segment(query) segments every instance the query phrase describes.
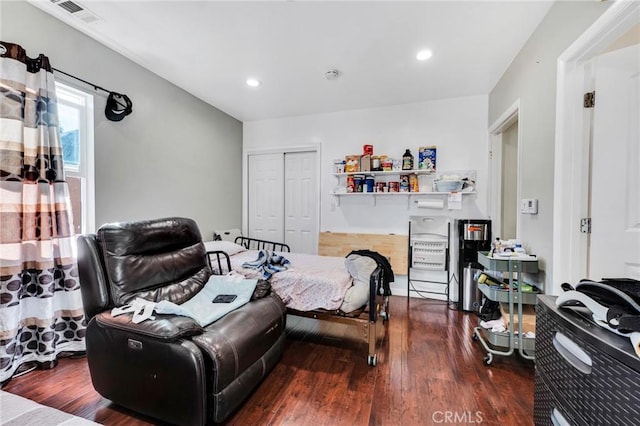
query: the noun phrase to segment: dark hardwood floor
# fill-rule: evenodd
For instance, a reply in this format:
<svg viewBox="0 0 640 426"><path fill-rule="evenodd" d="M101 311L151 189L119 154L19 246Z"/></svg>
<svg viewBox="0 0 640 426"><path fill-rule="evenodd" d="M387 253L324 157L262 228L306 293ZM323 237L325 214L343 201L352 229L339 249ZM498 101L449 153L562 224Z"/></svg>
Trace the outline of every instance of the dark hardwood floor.
<svg viewBox="0 0 640 426"><path fill-rule="evenodd" d="M359 339L360 333L352 327L295 317L288 317L289 340L282 359L252 395L226 423L232 425L426 425L448 424L533 425L533 362L525 360L516 354L509 357L496 356L491 366L483 365L484 352L478 342L472 341L472 329L478 323L475 315L459 312L441 302L427 299L411 299L409 307L405 297L392 296L386 335L379 341L378 365L370 368L366 361L366 343ZM158 422L127 411L102 398L93 390L85 358L64 358L53 370L38 370L8 381L3 390L26 397L42 404L107 425L150 425Z"/></svg>

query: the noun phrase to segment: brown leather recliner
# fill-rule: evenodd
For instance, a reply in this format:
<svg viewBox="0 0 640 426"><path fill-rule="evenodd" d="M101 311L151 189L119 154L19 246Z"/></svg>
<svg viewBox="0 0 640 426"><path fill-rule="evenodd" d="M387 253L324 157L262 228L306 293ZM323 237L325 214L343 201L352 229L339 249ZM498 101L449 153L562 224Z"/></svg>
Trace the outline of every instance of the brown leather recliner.
<svg viewBox="0 0 640 426"><path fill-rule="evenodd" d="M284 348L285 306L275 294L247 303L204 328L189 317L154 314L156 319L134 324L131 314L111 316L112 308L130 303L137 297L153 301L167 300L179 304L193 297L208 282L211 272L199 229L193 220L182 218L168 218L155 220L104 225L94 234L80 236L78 240L78 263L84 309L89 322L86 333L87 358L93 386L104 397L131 410L174 424L195 425L222 421L240 405L278 361Z"/></svg>

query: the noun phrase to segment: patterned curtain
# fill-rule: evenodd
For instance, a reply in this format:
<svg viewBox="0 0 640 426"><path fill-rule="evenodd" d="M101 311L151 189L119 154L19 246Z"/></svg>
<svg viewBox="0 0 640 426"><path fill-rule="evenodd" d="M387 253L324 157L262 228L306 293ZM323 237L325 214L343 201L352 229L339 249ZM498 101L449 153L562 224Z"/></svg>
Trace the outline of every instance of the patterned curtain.
<svg viewBox="0 0 640 426"><path fill-rule="evenodd" d="M54 78L48 58L42 54L34 59L27 57L25 50L18 45L0 41L0 383L7 381L16 373L35 364L44 368L54 366L59 354L85 350L85 323L79 284L69 191L63 170L63 155L60 140Z"/></svg>

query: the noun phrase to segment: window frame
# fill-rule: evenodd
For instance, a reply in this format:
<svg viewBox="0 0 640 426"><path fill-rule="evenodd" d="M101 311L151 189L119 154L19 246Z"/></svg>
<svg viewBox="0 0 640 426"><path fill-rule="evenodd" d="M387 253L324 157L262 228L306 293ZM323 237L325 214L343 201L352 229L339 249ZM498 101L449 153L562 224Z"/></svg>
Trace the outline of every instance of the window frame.
<svg viewBox="0 0 640 426"><path fill-rule="evenodd" d="M72 86L65 82L55 81L58 103L79 110L79 133L78 137L79 149L79 167L73 166L64 166L65 175L69 177L81 178L81 207L82 221L81 234L95 232L95 182L94 129L94 98L92 94Z"/></svg>

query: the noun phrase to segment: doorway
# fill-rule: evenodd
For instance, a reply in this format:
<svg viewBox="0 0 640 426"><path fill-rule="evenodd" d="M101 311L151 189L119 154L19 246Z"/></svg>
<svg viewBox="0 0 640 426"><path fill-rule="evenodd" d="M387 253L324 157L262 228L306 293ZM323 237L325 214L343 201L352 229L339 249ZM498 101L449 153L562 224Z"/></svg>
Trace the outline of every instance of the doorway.
<svg viewBox="0 0 640 426"><path fill-rule="evenodd" d="M564 282L576 282L585 277L594 266L590 261L591 241L594 234L588 234L588 226L581 227L581 220L590 217L590 210L593 205L589 200L596 190L597 180L591 181L591 124L590 115L597 115L583 108L583 95L592 90L597 79L597 59L640 23L640 2L614 2L600 18L558 58L558 85L554 190L553 270L550 294L561 293L560 285ZM629 158L633 152L619 153L615 160L607 160L605 164L610 169L637 159ZM617 271L615 276L634 275L640 270L640 258L632 261L629 268ZM615 244L602 244L598 247L606 247L612 256L624 255L622 246ZM637 239L640 229L632 230L633 222L628 222L627 227ZM618 205L608 205L610 210L629 210ZM624 114L624 108L619 105L613 110ZM592 220L592 232L603 223L597 224ZM605 192L613 192L614 188L609 187ZM594 165L599 159L594 155ZM597 276L603 273L591 271ZM596 91L596 106L599 97ZM624 191L633 190L624 186ZM592 192L589 182L594 186ZM594 150L597 143L594 138Z"/></svg>
<svg viewBox="0 0 640 426"><path fill-rule="evenodd" d="M595 82L594 86L596 97L593 116L592 146L590 159L589 212L592 227L587 246L587 266L586 277L595 280L600 280L606 277L625 277L640 280L640 172L640 152L639 148L640 128L640 25L631 31L638 37L635 44L611 50L594 58L593 63Z"/></svg>
<svg viewBox="0 0 640 426"><path fill-rule="evenodd" d="M518 213L520 184L519 177L519 131L520 127L519 118L519 101L517 101L490 127L489 132L491 136L489 159L490 157L490 197L489 201L490 217L493 222L494 236L503 239L517 239L519 232L519 217Z"/></svg>
<svg viewBox="0 0 640 426"><path fill-rule="evenodd" d="M247 228L249 237L286 243L294 252L300 253L317 254L319 219L318 156L316 150L295 151L249 154L247 163L248 167Z"/></svg>
<svg viewBox="0 0 640 426"><path fill-rule="evenodd" d="M502 181L501 202L502 218L499 237L504 240L517 238L518 200L517 196L518 180L518 122L516 121L503 132L502 137L501 181Z"/></svg>

